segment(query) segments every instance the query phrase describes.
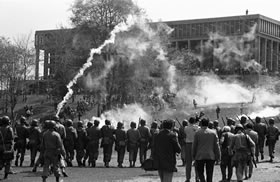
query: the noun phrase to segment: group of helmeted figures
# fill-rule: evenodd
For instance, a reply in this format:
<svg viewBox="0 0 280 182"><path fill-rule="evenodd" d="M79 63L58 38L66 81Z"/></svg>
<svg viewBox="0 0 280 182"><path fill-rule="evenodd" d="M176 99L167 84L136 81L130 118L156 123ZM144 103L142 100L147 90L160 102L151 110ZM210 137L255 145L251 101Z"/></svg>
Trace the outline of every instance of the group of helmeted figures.
<svg viewBox="0 0 280 182"><path fill-rule="evenodd" d="M274 120L272 117L267 124L263 123L260 117L256 117L255 121L251 120L250 123L246 116L241 117L240 123L236 124L235 120L231 118L227 118L227 124L221 129L217 120L213 122L201 115L200 117L192 117L182 122L178 129L175 125L175 121L170 119L164 120L159 125L156 121L151 123L151 128L147 127L145 119L140 119L138 124L132 121L128 130L125 130L122 122L118 122L115 129L109 120L105 120L105 125L101 127L99 121L88 122L86 126L80 121L75 125L71 119L62 120L56 116L49 120L45 120L40 123L35 119L28 123L26 117L21 117L18 123L12 128L8 115L0 118L1 133L0 138L0 169L4 168L4 178L7 178L11 171L12 159L6 159L4 152L8 150L14 150L15 154L14 162L15 166L22 166L23 164L26 150L30 150L30 166L35 173L39 165L43 166L42 178L45 182L47 178L52 172L55 176L58 182L62 173L64 177L68 176L65 170L67 166L72 168L74 157L76 157L77 165L81 167L89 166L94 168L99 155L100 148L103 148L103 161L106 168L110 167L111 158L113 150L117 150L117 161L119 169L123 167L126 150L128 153L129 167L135 167L136 160L139 152L139 157L141 165L149 158L153 159L154 163L154 168L158 170L161 181L172 181L173 172L177 171L176 166L176 154L181 153L182 164L186 169L186 181L190 181L192 168L195 168L195 181L212 181L213 175L214 165L219 164L221 169L222 177L222 181L230 181L232 177L232 173L234 166L236 169L236 176L238 181L251 178L253 172L253 168L260 160L264 160L264 145L268 146L269 156L269 161L273 163L275 146L279 136L279 130L274 124ZM147 156L147 150L151 150L150 156ZM206 165L206 179L204 175L204 168ZM37 158L37 152L41 153Z"/></svg>

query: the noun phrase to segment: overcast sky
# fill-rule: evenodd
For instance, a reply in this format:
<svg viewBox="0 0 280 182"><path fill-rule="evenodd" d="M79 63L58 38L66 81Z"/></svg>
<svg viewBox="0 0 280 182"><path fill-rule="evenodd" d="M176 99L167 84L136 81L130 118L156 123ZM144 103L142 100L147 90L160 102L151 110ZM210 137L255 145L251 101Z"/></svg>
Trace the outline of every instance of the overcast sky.
<svg viewBox="0 0 280 182"><path fill-rule="evenodd" d="M249 14L260 14L280 21L280 0L136 0L137 4L144 9L145 9L149 17L154 21L163 20L161 21L192 19L216 17L240 15L244 15L247 8L249 10ZM70 27L69 20L70 13L69 9L74 0L0 0L0 36L4 36L12 39L22 35L26 35L30 33L33 35L36 30L44 30L55 29L62 25Z"/></svg>

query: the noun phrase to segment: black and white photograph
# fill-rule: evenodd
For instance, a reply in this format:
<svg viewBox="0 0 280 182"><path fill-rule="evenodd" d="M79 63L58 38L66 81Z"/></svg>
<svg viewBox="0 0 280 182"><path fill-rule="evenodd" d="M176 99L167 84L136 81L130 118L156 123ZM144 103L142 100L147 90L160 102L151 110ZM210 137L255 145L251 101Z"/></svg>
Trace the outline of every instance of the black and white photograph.
<svg viewBox="0 0 280 182"><path fill-rule="evenodd" d="M7 182L280 182L280 129L280 1L272 0L238 0L232 1L216 0L39 0L0 0L0 181Z"/></svg>

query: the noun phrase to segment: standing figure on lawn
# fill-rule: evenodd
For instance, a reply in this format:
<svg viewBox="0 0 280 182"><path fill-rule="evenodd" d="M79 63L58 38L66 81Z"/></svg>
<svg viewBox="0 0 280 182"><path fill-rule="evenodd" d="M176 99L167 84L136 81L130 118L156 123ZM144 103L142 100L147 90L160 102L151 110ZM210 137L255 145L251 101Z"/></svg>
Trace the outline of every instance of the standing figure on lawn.
<svg viewBox="0 0 280 182"><path fill-rule="evenodd" d="M83 166L82 159L83 159L85 155L85 151L87 140L87 133L85 129L83 128L83 124L80 120L77 124L77 135L76 148L75 146L76 150L76 159L79 167Z"/></svg>
<svg viewBox="0 0 280 182"><path fill-rule="evenodd" d="M131 127L127 132L127 141L128 139L127 146L127 150L129 153L129 157L130 167L135 167L135 163L137 158L138 148L141 136L139 130L136 129L136 124L135 122L131 122L130 127Z"/></svg>
<svg viewBox="0 0 280 182"><path fill-rule="evenodd" d="M87 128L88 141L88 145L87 147L89 155L89 164L91 167L95 167L96 165L96 160L98 159L99 151L99 141L101 137L101 132L99 127L99 123L101 123L97 120L94 120L94 126Z"/></svg>

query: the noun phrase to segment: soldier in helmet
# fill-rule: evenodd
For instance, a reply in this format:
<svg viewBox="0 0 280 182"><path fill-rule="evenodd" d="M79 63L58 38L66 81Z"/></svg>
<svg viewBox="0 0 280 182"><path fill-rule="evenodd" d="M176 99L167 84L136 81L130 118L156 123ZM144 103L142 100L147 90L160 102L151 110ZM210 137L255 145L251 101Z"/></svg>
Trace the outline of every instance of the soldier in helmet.
<svg viewBox="0 0 280 182"><path fill-rule="evenodd" d="M239 182L243 181L243 176L246 166L247 168L247 163L248 163L250 159L248 155L251 150L253 155L254 155L255 149L255 144L251 138L246 134L245 134L243 125L241 124L237 124L235 128L236 132L235 136L233 138L230 148L232 150L235 152L232 159L232 165L236 167L236 173L237 181Z"/></svg>
<svg viewBox="0 0 280 182"><path fill-rule="evenodd" d="M82 166L83 166L82 160L85 154L85 149L87 141L87 133L85 129L83 128L83 124L80 120L77 124L77 135L78 139L77 137L76 148L76 159L79 167Z"/></svg>
<svg viewBox="0 0 280 182"><path fill-rule="evenodd" d="M279 139L279 133L280 135L278 127L274 125L275 122L273 118L272 118L270 119L269 120L269 125L267 129L267 144L270 158L270 162L273 162L275 149L275 145L276 143Z"/></svg>
<svg viewBox="0 0 280 182"><path fill-rule="evenodd" d="M101 143L101 147L103 147L103 156L104 156L103 160L105 167L109 168L109 163L111 159L112 153L112 148L115 140L114 133L115 135L115 130L113 126L111 125L111 121L109 120L105 120L105 124L101 129L101 135L102 139Z"/></svg>
<svg viewBox="0 0 280 182"><path fill-rule="evenodd" d="M74 158L74 151L75 145L77 138L77 132L75 128L73 126L73 121L71 119L67 119L66 122L66 129L65 127L66 133L66 137L63 142L64 144L65 149L66 153L66 158L67 166L73 167L72 162L72 161Z"/></svg>
<svg viewBox="0 0 280 182"><path fill-rule="evenodd" d="M49 121L48 126L49 129L44 133L42 140L41 147L41 151L43 152L44 160L43 174L42 175L43 182L45 182L49 174L49 169L51 165L53 167L53 171L56 178L56 182L59 182L60 174L59 167L60 161L59 159L60 155L66 156L65 155L65 151L63 145L63 143L59 134L55 130L56 122L54 121Z"/></svg>
<svg viewBox="0 0 280 182"><path fill-rule="evenodd" d="M125 153L126 145L126 131L124 130L123 123L119 122L118 121L116 132L115 130L116 139L115 144L115 148L117 152L118 156L118 167L122 168L123 167L122 163L123 163Z"/></svg>
<svg viewBox="0 0 280 182"><path fill-rule="evenodd" d="M88 141L89 159L89 165L90 163L91 167L95 167L96 165L96 160L98 159L99 151L99 141L101 137L101 132L99 127L99 123L101 123L97 120L94 120L94 126L90 127L87 131L88 137Z"/></svg>
<svg viewBox="0 0 280 182"><path fill-rule="evenodd" d="M85 149L86 151L83 161L83 166L87 165L86 164L86 161L89 157L89 150L88 141L89 143L88 136L88 132L89 134L88 130L93 126L93 123L92 122L88 122L87 124L87 128L84 130L86 130L87 136L86 144L85 147L86 145Z"/></svg>
<svg viewBox="0 0 280 182"><path fill-rule="evenodd" d="M41 147L40 149L40 153L38 158L35 163L33 167L32 172L36 172L37 170L37 168L40 164L43 165L44 159L43 152L41 151ZM40 141L42 141L43 136L46 131L48 130L49 126L48 127L50 120L46 120L44 121L43 121L42 125L42 129L40 137Z"/></svg>
<svg viewBox="0 0 280 182"><path fill-rule="evenodd" d="M151 136L149 128L146 125L146 121L143 119L141 119L140 122L140 126L138 128L141 138L140 136L140 143L139 147L140 151L139 153L140 163L143 164L143 163L146 159L147 152L148 146Z"/></svg>
<svg viewBox="0 0 280 182"><path fill-rule="evenodd" d="M188 122L187 120L183 120L182 122L182 126L180 126L178 134L178 140L181 147L181 154L182 166L185 166L186 160L186 155L185 151L186 141L185 142L186 136L185 131L185 127L188 126Z"/></svg>
<svg viewBox="0 0 280 182"><path fill-rule="evenodd" d="M127 146L127 150L129 153L129 157L130 167L135 167L136 157L137 159L138 148L141 136L139 130L136 129L136 124L135 122L131 122L130 127L131 127L127 132L127 141L128 139Z"/></svg>
<svg viewBox="0 0 280 182"><path fill-rule="evenodd" d="M10 120L8 116L4 116L1 118L0 135L0 144L1 142L0 149L0 168L1 170L3 166L4 168L4 179L8 179L8 175L11 169L11 160L7 160L3 159L3 154L4 150L10 151L13 147L14 134L12 129L10 125Z"/></svg>
<svg viewBox="0 0 280 182"><path fill-rule="evenodd" d="M35 162L36 157L38 149L39 149L41 138L41 131L39 127L38 126L38 120L34 119L33 119L31 123L31 127L29 129L29 140L28 144L30 151L30 161L31 159L30 167L33 167Z"/></svg>
<svg viewBox="0 0 280 182"><path fill-rule="evenodd" d="M22 116L20 119L20 125L16 126L16 130L17 138L15 146L16 144L17 153L16 155L15 166L18 166L18 161L20 157L20 166L22 166L24 159L26 148L26 144L29 132L27 127L26 126L26 118Z"/></svg>
<svg viewBox="0 0 280 182"><path fill-rule="evenodd" d="M265 137L267 133L267 128L266 124L265 124L261 122L261 118L260 117L256 117L255 122L256 120L256 124L254 125L254 129L258 134L258 144L256 150L256 160L258 163L258 158L260 152L261 155L261 160L265 159L264 158L264 147Z"/></svg>

